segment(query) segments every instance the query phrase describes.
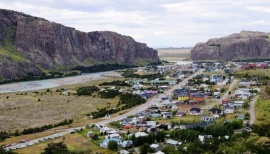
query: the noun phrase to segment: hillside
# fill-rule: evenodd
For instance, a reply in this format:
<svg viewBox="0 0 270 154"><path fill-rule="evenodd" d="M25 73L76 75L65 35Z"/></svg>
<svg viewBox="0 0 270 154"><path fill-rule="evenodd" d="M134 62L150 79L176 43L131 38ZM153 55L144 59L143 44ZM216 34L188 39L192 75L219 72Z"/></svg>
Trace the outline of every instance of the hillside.
<svg viewBox="0 0 270 154"><path fill-rule="evenodd" d="M156 62L159 62L158 54L156 50L150 48L145 44L136 42L133 38L109 31L97 31L88 33L79 31L73 28L64 26L60 24L48 21L44 19L27 15L22 13L8 10L0 9L0 81L19 79L31 76L43 76L52 71L62 72L71 70L75 68L85 68L93 66L97 66L103 64L114 64L126 66L132 66L130 65L140 66Z"/></svg>
<svg viewBox="0 0 270 154"><path fill-rule="evenodd" d="M233 34L225 37L219 38L210 39L205 43L200 43L196 44L194 48L191 51L191 59L196 60L234 60L257 59L269 59L270 57L270 33L259 32L249 31L242 31L238 34Z"/></svg>

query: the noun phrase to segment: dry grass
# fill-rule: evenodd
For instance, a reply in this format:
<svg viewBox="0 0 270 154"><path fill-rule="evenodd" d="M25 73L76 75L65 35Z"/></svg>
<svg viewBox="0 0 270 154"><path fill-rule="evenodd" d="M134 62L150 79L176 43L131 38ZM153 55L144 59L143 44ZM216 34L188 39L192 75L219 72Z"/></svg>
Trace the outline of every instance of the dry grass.
<svg viewBox="0 0 270 154"><path fill-rule="evenodd" d="M242 69L238 71L237 70L237 74L248 74L252 76L253 75L261 75L270 76L270 69L269 68L267 69L256 69L246 70Z"/></svg>
<svg viewBox="0 0 270 154"><path fill-rule="evenodd" d="M14 137L8 138L5 140L1 142L0 141L0 145L4 144L4 145L8 144L17 143L22 140L27 139L31 140L34 139L50 135L55 134L57 132L62 132L58 130L59 131L55 131L49 130L51 131L47 131L39 133L27 135L25 135Z"/></svg>
<svg viewBox="0 0 270 154"><path fill-rule="evenodd" d="M156 49L158 50L158 54L161 60L175 61L180 60L184 60L189 58L190 53L191 49L189 48L169 48L165 49Z"/></svg>
<svg viewBox="0 0 270 154"><path fill-rule="evenodd" d="M43 142L29 147L17 150L14 151L16 152L26 154L38 154L44 151L44 150L47 146L48 143L53 142L64 142L64 144L66 144L69 150L74 151L86 151L86 153L90 153L99 152L108 154L113 152L110 151L106 149L102 149L98 146L95 144L91 142L86 138L85 138L79 134L75 133L77 134L70 134L63 137L48 141Z"/></svg>
<svg viewBox="0 0 270 154"><path fill-rule="evenodd" d="M78 86L96 85L105 81L115 80L117 78L113 78L109 79L89 82L85 84L79 84L49 89L53 92L46 92L46 90L39 90L37 94L33 92L35 91L0 94L0 130L4 130L13 132L17 129L22 131L24 128L35 127L39 127L48 124L52 124L57 123L66 119L74 118L74 121L77 122L84 118L86 113L94 111L98 108L102 108L106 106L109 101L111 103L111 107L116 106L119 98L111 99L102 99L97 97L89 96L79 96L71 94L70 96L61 94L55 90L63 88L67 90L75 91Z"/></svg>

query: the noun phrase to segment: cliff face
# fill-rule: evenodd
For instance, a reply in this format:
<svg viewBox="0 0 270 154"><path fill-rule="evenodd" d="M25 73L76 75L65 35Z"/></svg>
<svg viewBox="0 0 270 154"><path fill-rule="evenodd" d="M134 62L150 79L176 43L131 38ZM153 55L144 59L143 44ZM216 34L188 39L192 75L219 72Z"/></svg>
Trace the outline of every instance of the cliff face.
<svg viewBox="0 0 270 154"><path fill-rule="evenodd" d="M78 31L73 28L67 27L57 23L50 22L44 19L30 16L25 14L13 11L0 9L0 74L3 79L16 79L28 74L38 75L42 73L43 70L52 70L60 67L67 69L73 68L77 66L90 66L109 63L112 64L139 65L144 65L150 63L159 61L157 51L148 47L144 44L136 42L133 38L121 35L114 32L105 31L99 32L91 32L87 33Z"/></svg>
<svg viewBox="0 0 270 154"><path fill-rule="evenodd" d="M196 44L194 48L191 51L191 59L196 60L230 60L257 59L265 59L270 58L270 33L257 32L247 31L243 31L238 34L233 34L226 37L213 39L208 40L206 43L200 43Z"/></svg>

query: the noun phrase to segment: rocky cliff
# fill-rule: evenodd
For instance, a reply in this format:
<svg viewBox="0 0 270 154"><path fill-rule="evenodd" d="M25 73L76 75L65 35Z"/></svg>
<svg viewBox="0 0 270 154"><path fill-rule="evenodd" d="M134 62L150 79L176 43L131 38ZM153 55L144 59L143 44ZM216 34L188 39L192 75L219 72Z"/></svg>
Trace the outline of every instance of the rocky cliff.
<svg viewBox="0 0 270 154"><path fill-rule="evenodd" d="M233 60L256 59L269 59L270 57L270 33L259 32L247 31L242 31L238 34L233 34L226 37L211 39L209 40L205 43L200 43L196 44L194 48L191 51L191 59L196 60Z"/></svg>
<svg viewBox="0 0 270 154"><path fill-rule="evenodd" d="M60 24L48 21L44 19L30 16L25 14L13 11L0 9L0 76L0 80L15 79L30 75L40 75L47 71L58 69L71 69L79 66L83 66L87 67L102 64L107 64L140 65L144 65L155 62L159 62L158 54L157 51L146 46L146 44L136 42L132 37L120 35L114 32L104 31L100 31L85 33L69 27L66 27Z"/></svg>

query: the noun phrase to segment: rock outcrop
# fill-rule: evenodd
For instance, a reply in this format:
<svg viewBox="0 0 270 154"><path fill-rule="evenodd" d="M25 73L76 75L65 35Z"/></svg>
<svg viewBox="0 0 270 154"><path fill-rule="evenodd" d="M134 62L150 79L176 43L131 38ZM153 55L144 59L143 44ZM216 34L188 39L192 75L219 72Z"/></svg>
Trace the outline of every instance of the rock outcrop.
<svg viewBox="0 0 270 154"><path fill-rule="evenodd" d="M211 39L209 40L205 43L200 43L196 44L194 48L191 51L191 59L196 60L233 60L256 59L265 59L270 58L270 33L259 32L247 31L242 31L238 34L233 34L226 37L220 38Z"/></svg>
<svg viewBox="0 0 270 154"><path fill-rule="evenodd" d="M158 54L157 51L146 46L146 44L136 42L133 38L108 31L98 31L86 33L77 30L73 28L67 27L57 23L51 22L41 18L31 16L21 13L13 11L0 9L0 75L0 79L16 79L28 75L39 75L45 71L62 68L69 69L79 66L83 66L87 67L102 64L113 64L136 65L144 65L155 62L159 62Z"/></svg>

